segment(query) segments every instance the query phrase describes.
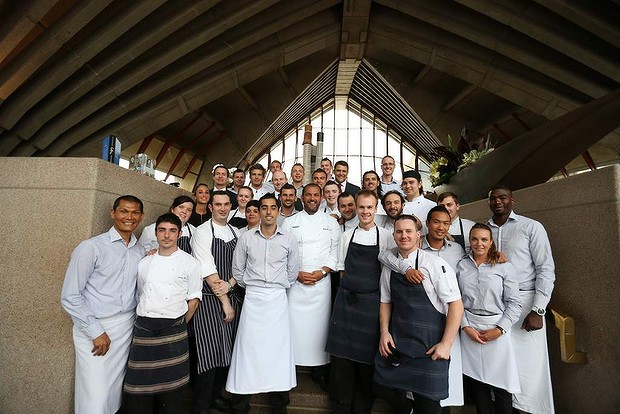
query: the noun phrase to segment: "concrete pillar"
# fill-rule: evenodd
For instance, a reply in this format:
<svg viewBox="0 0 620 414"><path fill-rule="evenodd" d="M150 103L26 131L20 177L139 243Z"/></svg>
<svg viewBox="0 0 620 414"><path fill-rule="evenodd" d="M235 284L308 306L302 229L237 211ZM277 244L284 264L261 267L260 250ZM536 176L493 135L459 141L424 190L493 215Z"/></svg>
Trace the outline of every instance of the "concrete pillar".
<svg viewBox="0 0 620 414"><path fill-rule="evenodd" d="M556 267L556 282L549 308L559 309L574 318L576 327L576 350L587 352L587 365L568 364L561 361L560 354L559 331L554 327L552 318L547 319L548 340L556 413L583 413L590 412L609 413L618 411L620 380L620 313L617 309L620 281L618 269L620 268L620 164L610 167L531 187L514 192L516 213L536 219L544 225L549 236ZM473 220L486 222L490 216L487 199L461 206L460 215Z"/></svg>
<svg viewBox="0 0 620 414"><path fill-rule="evenodd" d="M4 245L0 252L0 266L3 282L2 294L0 298L0 365L3 371L0 383L0 413L73 413L74 354L71 331L73 322L60 306L60 294L70 254L80 241L107 230L112 224L109 211L115 198L124 194L134 194L145 203L145 216L138 232L167 210L173 198L186 192L96 158L0 158L0 209L4 217Z"/></svg>

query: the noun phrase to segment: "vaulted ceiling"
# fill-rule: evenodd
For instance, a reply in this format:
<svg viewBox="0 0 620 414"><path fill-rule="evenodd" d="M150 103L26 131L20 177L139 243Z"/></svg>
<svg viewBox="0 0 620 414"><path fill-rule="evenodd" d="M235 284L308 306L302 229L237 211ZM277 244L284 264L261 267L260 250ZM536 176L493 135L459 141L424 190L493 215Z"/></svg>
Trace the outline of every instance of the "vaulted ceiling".
<svg viewBox="0 0 620 414"><path fill-rule="evenodd" d="M101 139L108 134L118 134L125 149L139 146L147 151L151 142L160 141L158 156L172 149L189 157L184 166L168 160L166 168L186 170L189 162L202 161L207 168L218 162L234 165L251 162L272 143L263 138L283 111L297 102L312 82L331 73L332 79L311 95L333 98L342 106L351 95L364 106L390 114L378 99L381 90L413 112L432 138L444 142L447 135L457 136L464 125L476 136L491 134L500 144L620 87L620 5L615 0L344 0L207 0L203 1L49 0L0 1L0 156L99 156ZM619 162L620 136L617 129L591 148L593 163ZM422 139L409 129L402 115L387 122L413 144ZM370 68L376 82L367 85ZM362 84L370 93L358 93ZM290 118L290 127L300 120ZM383 89L371 91L382 83Z"/></svg>

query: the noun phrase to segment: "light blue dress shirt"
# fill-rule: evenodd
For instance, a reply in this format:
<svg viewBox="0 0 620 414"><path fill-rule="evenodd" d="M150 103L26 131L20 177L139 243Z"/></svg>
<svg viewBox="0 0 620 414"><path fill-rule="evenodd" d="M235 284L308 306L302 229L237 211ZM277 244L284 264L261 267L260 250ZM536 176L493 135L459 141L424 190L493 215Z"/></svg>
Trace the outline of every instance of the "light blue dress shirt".
<svg viewBox="0 0 620 414"><path fill-rule="evenodd" d="M137 307L136 294L137 274L138 264L145 255L145 248L137 243L137 238L132 234L128 246L113 226L109 231L81 242L73 251L66 273L61 295L61 302L63 307L73 320L76 327L91 339L95 339L106 331L98 320L100 319L132 311Z"/></svg>

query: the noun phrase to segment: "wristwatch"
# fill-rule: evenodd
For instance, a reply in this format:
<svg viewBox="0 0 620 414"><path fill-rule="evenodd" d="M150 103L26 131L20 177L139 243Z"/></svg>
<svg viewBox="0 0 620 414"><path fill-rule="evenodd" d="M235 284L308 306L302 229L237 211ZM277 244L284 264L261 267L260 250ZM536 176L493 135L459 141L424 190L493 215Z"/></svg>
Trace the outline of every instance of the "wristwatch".
<svg viewBox="0 0 620 414"><path fill-rule="evenodd" d="M498 325L496 325L496 329L497 327L500 331L502 336L503 335L507 333L507 331L500 326Z"/></svg>
<svg viewBox="0 0 620 414"><path fill-rule="evenodd" d="M540 316L544 316L546 314L546 310L545 308L541 308L533 305L532 310Z"/></svg>
<svg viewBox="0 0 620 414"><path fill-rule="evenodd" d="M321 272L324 277L328 272L326 271L322 268L321 267Z"/></svg>

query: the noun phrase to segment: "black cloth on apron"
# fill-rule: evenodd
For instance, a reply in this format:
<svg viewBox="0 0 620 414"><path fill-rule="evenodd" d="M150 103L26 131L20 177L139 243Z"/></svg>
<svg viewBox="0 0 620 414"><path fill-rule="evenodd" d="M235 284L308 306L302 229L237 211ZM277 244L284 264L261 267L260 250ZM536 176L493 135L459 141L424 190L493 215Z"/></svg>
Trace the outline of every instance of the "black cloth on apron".
<svg viewBox="0 0 620 414"><path fill-rule="evenodd" d="M448 397L448 376L449 360L432 361L430 355L426 355L427 350L442 340L447 318L435 308L429 299L422 284L413 284L407 281L404 275L392 271L390 281L392 308L390 324L390 330L398 355L399 365L393 364L394 358L384 358L378 353L375 362L375 380L380 384L389 388L414 392L432 400L438 401Z"/></svg>
<svg viewBox="0 0 620 414"><path fill-rule="evenodd" d="M235 312L234 320L228 323L224 322L221 303L210 288L207 282L203 280L202 301L191 321L192 335L195 339L198 363L198 375L216 367L226 367L230 365L234 341L239 321L243 296L243 290L237 285L229 295L231 304ZM220 279L227 281L232 277L232 259L237 240L234 230L230 226L234 238L228 242L218 238L212 237L211 250ZM211 221L211 230L214 235L213 225Z"/></svg>
<svg viewBox="0 0 620 414"><path fill-rule="evenodd" d="M379 316L380 298L379 287L381 271L381 265L377 258L379 253L379 230L375 225L376 233L376 244L371 246L354 243L353 239L357 228L353 231L345 260L345 270L336 297L325 351L335 356L367 364L372 364L378 349L379 337Z"/></svg>
<svg viewBox="0 0 620 414"><path fill-rule="evenodd" d="M238 207L235 211L235 212L231 218L227 223L238 229L242 229L248 225L247 219L243 217L237 217L236 214L238 210Z"/></svg>
<svg viewBox="0 0 620 414"><path fill-rule="evenodd" d="M184 234L180 237L178 238L177 242L177 246L182 250L187 253L191 255L192 254L191 241L192 234L189 226L186 224L183 228L183 233L187 232L189 234Z"/></svg>
<svg viewBox="0 0 620 414"><path fill-rule="evenodd" d="M192 226L198 227L202 224L206 222L210 219L211 219L212 214L207 207L205 214L202 214L198 213L194 210L191 215L189 221L188 219L188 223L194 225Z"/></svg>
<svg viewBox="0 0 620 414"><path fill-rule="evenodd" d="M124 391L130 394L138 394L147 395L173 391L179 389L189 382L190 369L187 332L184 315L176 319L150 318L138 316L134 324L133 340L131 345L127 370L124 383Z"/></svg>
<svg viewBox="0 0 620 414"><path fill-rule="evenodd" d="M460 233L462 234L458 235L452 235L452 238L453 236L455 242L456 242L462 246L464 250L466 249L465 244L465 236L463 233L463 227L461 218L459 216Z"/></svg>

